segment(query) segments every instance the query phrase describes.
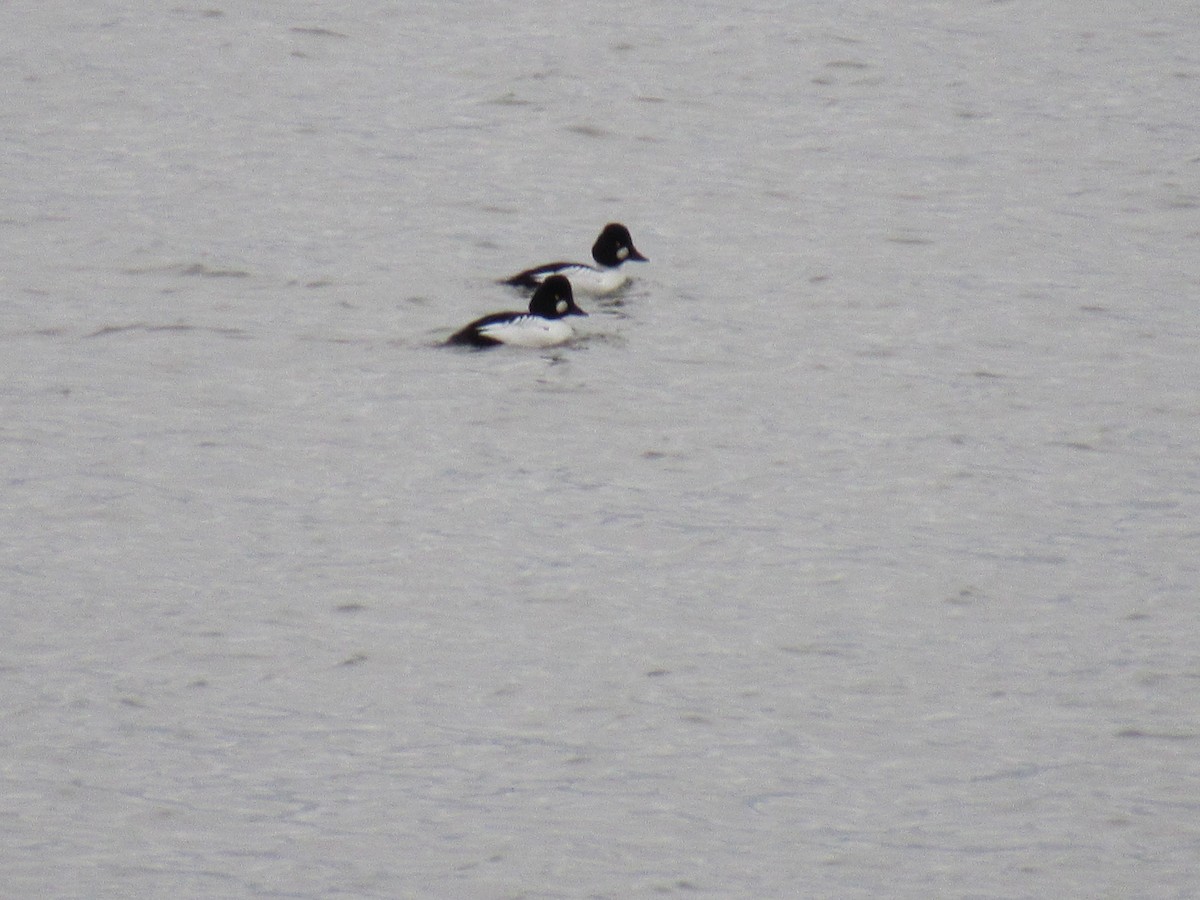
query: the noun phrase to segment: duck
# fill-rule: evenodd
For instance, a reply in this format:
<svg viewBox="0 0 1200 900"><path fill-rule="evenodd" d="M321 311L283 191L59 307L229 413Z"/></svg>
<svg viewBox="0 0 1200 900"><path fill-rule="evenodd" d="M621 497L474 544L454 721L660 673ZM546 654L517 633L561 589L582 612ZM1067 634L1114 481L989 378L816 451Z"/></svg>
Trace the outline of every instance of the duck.
<svg viewBox="0 0 1200 900"><path fill-rule="evenodd" d="M575 304L571 281L563 275L550 275L538 286L530 300L528 312L500 312L487 315L469 324L453 334L446 342L451 345L464 345L482 349L505 344L528 347L550 347L565 343L574 336L574 330L570 323L563 320L569 316L588 316Z"/></svg>
<svg viewBox="0 0 1200 900"><path fill-rule="evenodd" d="M621 223L609 223L604 227L593 246L592 255L597 265L566 262L555 262L524 270L501 282L517 288L535 288L550 276L558 274L568 276L576 292L600 296L613 293L627 283L629 277L622 265L627 262L649 262L648 258L641 254L634 246L629 229Z"/></svg>

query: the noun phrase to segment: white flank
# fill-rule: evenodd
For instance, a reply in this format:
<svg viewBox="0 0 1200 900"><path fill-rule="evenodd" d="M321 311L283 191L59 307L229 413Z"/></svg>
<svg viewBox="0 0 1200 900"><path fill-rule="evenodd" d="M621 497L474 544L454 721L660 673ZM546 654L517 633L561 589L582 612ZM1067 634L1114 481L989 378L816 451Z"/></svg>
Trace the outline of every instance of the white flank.
<svg viewBox="0 0 1200 900"><path fill-rule="evenodd" d="M628 274L621 268L597 268L580 265L562 269L548 274L560 274L566 276L570 281L575 294L603 295L615 291L627 282Z"/></svg>
<svg viewBox="0 0 1200 900"><path fill-rule="evenodd" d="M572 339L574 331L571 325L560 319L547 319L537 316L525 315L507 322L483 326L478 330L481 334L507 344L531 347L544 347L557 345Z"/></svg>

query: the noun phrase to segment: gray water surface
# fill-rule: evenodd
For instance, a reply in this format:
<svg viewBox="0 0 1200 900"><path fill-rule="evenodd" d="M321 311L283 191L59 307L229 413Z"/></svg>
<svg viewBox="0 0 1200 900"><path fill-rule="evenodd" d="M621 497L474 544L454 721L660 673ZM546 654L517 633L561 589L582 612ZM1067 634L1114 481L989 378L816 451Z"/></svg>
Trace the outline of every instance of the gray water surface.
<svg viewBox="0 0 1200 900"><path fill-rule="evenodd" d="M461 3L175 5L14 3L0 7L4 153L0 226L0 600L0 895L15 897L1192 897L1200 893L1200 309L1200 22L1194 4L860 3ZM615 301L590 302L578 342L552 351L459 352L437 344L465 321L525 302L494 279L550 259L581 258L609 220L625 221L649 262Z"/></svg>

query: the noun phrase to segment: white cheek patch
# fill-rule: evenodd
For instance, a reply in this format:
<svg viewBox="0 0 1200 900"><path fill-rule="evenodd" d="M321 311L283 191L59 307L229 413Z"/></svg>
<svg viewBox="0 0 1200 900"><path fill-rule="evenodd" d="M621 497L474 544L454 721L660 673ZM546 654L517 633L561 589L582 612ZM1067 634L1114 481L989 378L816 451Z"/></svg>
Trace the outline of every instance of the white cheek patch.
<svg viewBox="0 0 1200 900"><path fill-rule="evenodd" d="M617 251L616 255L619 260L625 260L629 255L629 249L624 247L620 247Z"/></svg>
<svg viewBox="0 0 1200 900"><path fill-rule="evenodd" d="M556 310L559 315L565 314L568 308L567 302L563 300L559 300L556 305Z"/></svg>

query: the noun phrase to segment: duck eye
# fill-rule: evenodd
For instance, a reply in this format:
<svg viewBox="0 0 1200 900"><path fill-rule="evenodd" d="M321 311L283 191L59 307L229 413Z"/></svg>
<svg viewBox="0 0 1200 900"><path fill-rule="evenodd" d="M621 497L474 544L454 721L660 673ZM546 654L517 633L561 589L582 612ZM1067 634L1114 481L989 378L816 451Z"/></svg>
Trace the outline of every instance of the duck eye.
<svg viewBox="0 0 1200 900"><path fill-rule="evenodd" d="M559 300L556 304L556 310L559 315L565 314L568 308L568 303L563 300Z"/></svg>

